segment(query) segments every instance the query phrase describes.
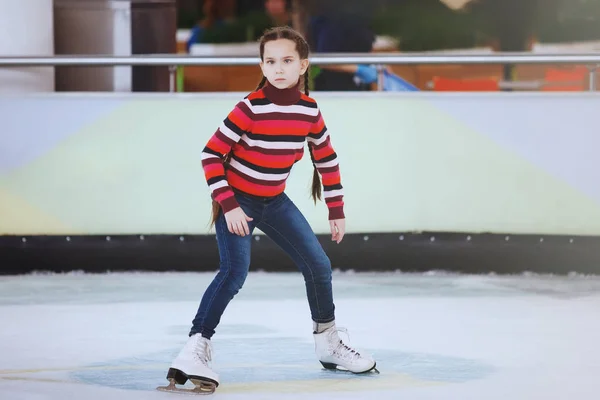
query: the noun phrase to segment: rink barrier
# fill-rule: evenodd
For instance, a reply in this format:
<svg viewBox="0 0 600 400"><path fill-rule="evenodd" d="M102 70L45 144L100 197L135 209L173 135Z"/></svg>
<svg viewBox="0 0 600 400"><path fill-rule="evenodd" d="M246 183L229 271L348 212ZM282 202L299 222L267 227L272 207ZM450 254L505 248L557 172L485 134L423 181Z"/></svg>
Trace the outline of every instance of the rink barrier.
<svg viewBox="0 0 600 400"><path fill-rule="evenodd" d="M543 65L548 64L585 65L589 72L588 90L592 92L596 90L596 72L600 65L600 54L593 52L560 54L545 54L529 52L495 52L490 54L412 53L391 52L374 54L354 53L320 53L310 57L310 62L315 65L366 64L374 64L378 70L377 89L383 91L384 66L389 65L503 65ZM257 65L260 61L258 57L248 56L194 56L186 54L151 54L127 56L85 55L60 55L49 57L0 56L0 67L57 66L160 66L169 67L169 92L176 92L178 67L189 66L226 66Z"/></svg>
<svg viewBox="0 0 600 400"><path fill-rule="evenodd" d="M520 234L600 236L600 159L596 151L600 146L596 114L600 107L600 93L550 94L501 93L495 94L375 93L315 93L323 113L340 163L348 233L437 231L442 232L480 232ZM0 97L0 231L0 235L67 235L208 234L211 200L200 161L201 149L242 94L172 95L113 95L83 94ZM325 203L314 204L309 195L313 169L308 152L295 166L287 182L286 193L303 213L316 233L326 235L330 230Z"/></svg>
<svg viewBox="0 0 600 400"><path fill-rule="evenodd" d="M482 233L408 232L404 233L383 233L347 234L340 244L332 242L329 235L317 235L335 270L363 272L418 272L441 271L478 274L518 274L526 272L545 274L597 274L600 270L600 236L521 235ZM94 273L125 271L177 271L210 272L218 270L219 261L218 251L214 235L145 235L32 236L0 236L0 275L5 275L47 272L63 273L76 271ZM250 271L283 272L297 272L296 267L288 256L272 241L264 235L253 235Z"/></svg>
<svg viewBox="0 0 600 400"><path fill-rule="evenodd" d="M331 258L334 268L362 271L383 270L421 271L432 270L509 273L526 271L560 273L596 273L600 268L600 158L596 155L600 144L596 116L600 101L598 93L549 94L507 93L318 93L314 94L324 112L341 165L348 231L342 245L330 243L326 206L321 201L315 206L308 195L312 166L307 155L294 167L286 191L317 233ZM216 270L218 263L215 235L208 228L210 198L199 160L201 148L242 94L146 95L76 93L59 95L17 95L0 97L0 268L0 273L22 273L41 270L81 270L96 271L145 269L156 270ZM253 269L295 271L287 257L261 234L254 243Z"/></svg>

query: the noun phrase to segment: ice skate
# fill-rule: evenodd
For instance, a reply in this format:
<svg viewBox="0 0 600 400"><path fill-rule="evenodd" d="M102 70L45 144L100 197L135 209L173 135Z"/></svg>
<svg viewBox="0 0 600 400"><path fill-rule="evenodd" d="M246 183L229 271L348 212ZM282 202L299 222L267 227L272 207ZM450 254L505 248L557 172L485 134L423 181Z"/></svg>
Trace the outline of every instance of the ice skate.
<svg viewBox="0 0 600 400"><path fill-rule="evenodd" d="M160 391L168 391L192 394L210 394L214 393L219 384L219 376L211 369L210 365L212 354L212 345L211 341L201 336L201 334L197 334L190 337L185 345L173 362L167 373L167 378L169 382L169 386L161 386L156 389ZM196 386L193 388L181 388L176 386L176 384L183 385L189 380Z"/></svg>
<svg viewBox="0 0 600 400"><path fill-rule="evenodd" d="M338 328L334 325L320 333L313 333L315 341L315 348L317 356L324 368L330 370L338 370L338 366L342 370L346 370L355 374L359 374L373 371L379 373L377 369L375 360L369 355L361 353L347 345L339 338L338 331L347 331L344 329Z"/></svg>

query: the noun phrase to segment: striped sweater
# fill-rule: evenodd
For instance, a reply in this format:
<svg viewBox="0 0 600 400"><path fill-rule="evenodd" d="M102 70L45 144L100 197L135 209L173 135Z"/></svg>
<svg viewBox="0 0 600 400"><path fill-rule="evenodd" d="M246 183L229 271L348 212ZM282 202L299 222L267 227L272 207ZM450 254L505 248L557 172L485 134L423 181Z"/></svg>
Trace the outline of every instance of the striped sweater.
<svg viewBox="0 0 600 400"><path fill-rule="evenodd" d="M286 181L294 164L303 158L305 141L312 151L313 163L321 177L323 185L323 196L329 211L329 220L344 218L343 192L337 156L331 144L330 136L316 101L294 88L280 90L268 84L263 88L252 92L236 105L209 140L202 153L202 166L213 200L217 201L225 213L239 206L234 196L234 191L260 197L271 197L282 193L286 186ZM224 162L226 154L231 154L225 167Z"/></svg>

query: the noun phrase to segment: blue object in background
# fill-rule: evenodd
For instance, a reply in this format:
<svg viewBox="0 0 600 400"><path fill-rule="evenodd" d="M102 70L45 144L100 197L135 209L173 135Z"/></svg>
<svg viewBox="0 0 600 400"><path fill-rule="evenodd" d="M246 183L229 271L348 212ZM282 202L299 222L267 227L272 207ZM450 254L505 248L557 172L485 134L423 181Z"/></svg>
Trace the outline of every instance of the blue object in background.
<svg viewBox="0 0 600 400"><path fill-rule="evenodd" d="M383 90L386 91L419 91L419 89L410 83L406 81L399 76L384 69Z"/></svg>
<svg viewBox="0 0 600 400"><path fill-rule="evenodd" d="M369 65L359 64L357 68L356 76L362 83L369 84L377 82L378 74L377 68L373 65Z"/></svg>
<svg viewBox="0 0 600 400"><path fill-rule="evenodd" d="M190 50L191 46L197 43L201 42L205 32L204 28L198 25L196 25L191 28L190 32L190 36L187 41L186 44L186 49L189 54Z"/></svg>

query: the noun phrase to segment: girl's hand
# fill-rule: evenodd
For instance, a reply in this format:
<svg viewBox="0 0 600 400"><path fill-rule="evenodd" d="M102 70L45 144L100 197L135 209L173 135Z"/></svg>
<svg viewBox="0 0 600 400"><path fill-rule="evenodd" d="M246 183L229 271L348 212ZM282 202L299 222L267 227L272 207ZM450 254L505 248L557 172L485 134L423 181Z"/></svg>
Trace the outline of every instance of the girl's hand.
<svg viewBox="0 0 600 400"><path fill-rule="evenodd" d="M253 220L253 218L248 217L244 212L241 207L238 207L224 214L227 224L228 230L232 233L242 236L249 235L250 231L247 222Z"/></svg>
<svg viewBox="0 0 600 400"><path fill-rule="evenodd" d="M338 219L336 220L330 220L330 225L332 236L332 241L336 241L339 244L342 240L344 236L345 232L345 219Z"/></svg>

